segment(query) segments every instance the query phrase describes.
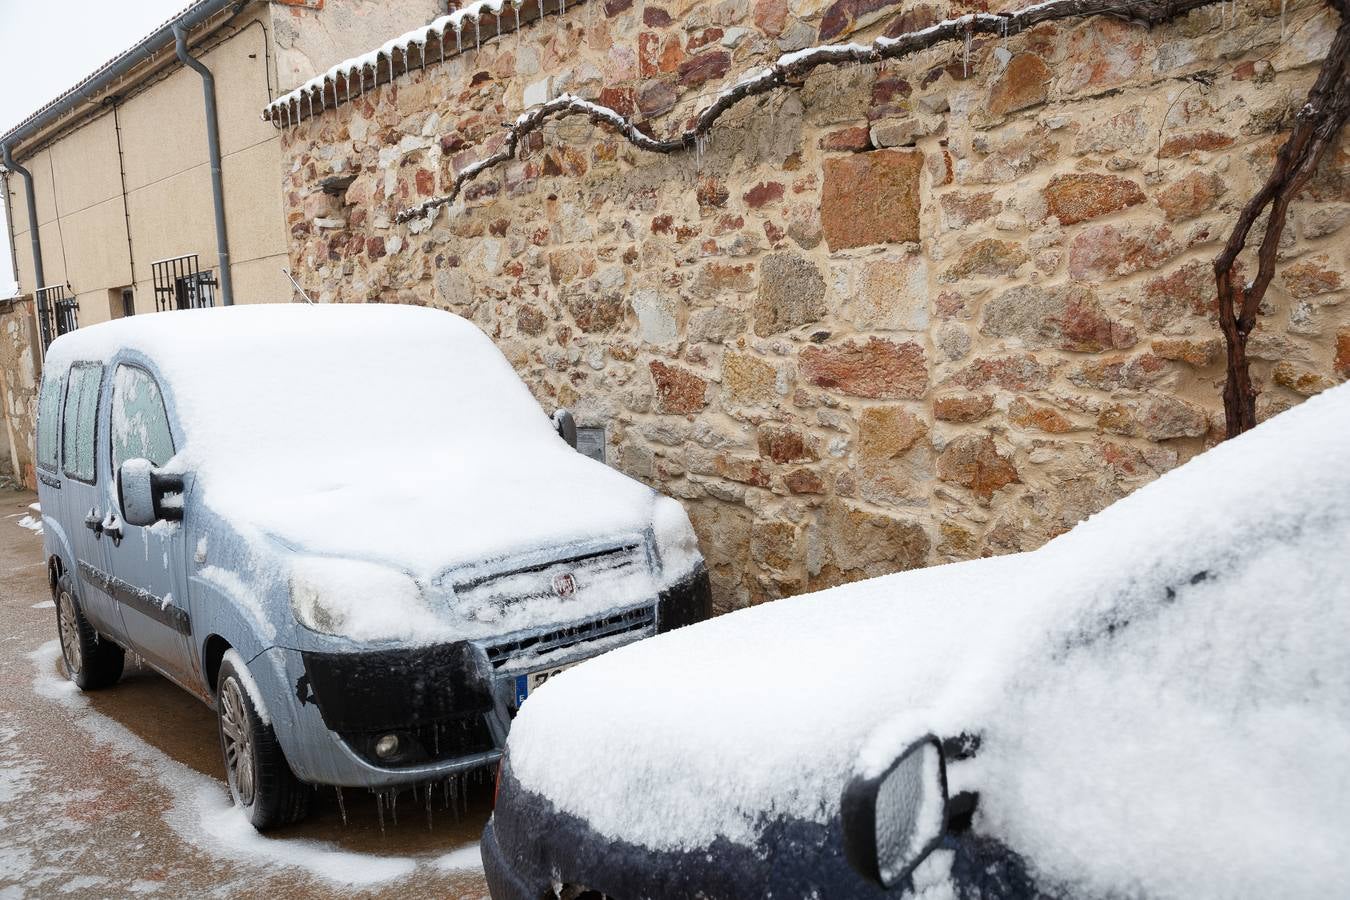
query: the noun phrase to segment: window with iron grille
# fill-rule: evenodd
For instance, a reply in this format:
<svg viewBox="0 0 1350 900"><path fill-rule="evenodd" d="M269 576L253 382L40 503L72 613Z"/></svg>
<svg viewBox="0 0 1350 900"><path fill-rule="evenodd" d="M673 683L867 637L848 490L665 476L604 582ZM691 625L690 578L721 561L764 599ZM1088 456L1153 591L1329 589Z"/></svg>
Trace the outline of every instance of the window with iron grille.
<svg viewBox="0 0 1350 900"><path fill-rule="evenodd" d="M214 306L214 292L217 282L213 273L209 271L203 272L199 270L197 255L191 254L162 260L152 263L153 287L157 311L181 309L204 308Z"/></svg>
<svg viewBox="0 0 1350 900"><path fill-rule="evenodd" d="M44 350L58 336L78 328L78 300L67 295L64 284L37 289L36 293L38 313Z"/></svg>

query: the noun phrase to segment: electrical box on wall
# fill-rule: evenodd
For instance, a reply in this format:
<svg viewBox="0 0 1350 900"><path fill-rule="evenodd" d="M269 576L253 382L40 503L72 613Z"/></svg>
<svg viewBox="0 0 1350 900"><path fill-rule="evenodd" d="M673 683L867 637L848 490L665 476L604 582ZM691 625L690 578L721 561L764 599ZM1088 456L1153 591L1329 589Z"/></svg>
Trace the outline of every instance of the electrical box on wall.
<svg viewBox="0 0 1350 900"><path fill-rule="evenodd" d="M604 426L579 426L577 430L577 451L591 458L601 462L605 462L606 435Z"/></svg>

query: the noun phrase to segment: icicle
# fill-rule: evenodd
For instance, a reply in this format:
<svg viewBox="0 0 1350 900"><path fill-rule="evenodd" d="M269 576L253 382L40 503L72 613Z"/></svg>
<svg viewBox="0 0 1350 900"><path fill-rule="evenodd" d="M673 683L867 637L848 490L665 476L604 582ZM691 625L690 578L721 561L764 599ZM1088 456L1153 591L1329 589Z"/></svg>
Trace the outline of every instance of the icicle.
<svg viewBox="0 0 1350 900"><path fill-rule="evenodd" d="M523 5L523 0L519 2L513 0L512 4L514 13L515 27L518 35L521 29L520 12Z"/></svg>
<svg viewBox="0 0 1350 900"><path fill-rule="evenodd" d="M481 49L481 31L479 19L475 17L474 21L475 35L475 49L477 50Z"/></svg>
<svg viewBox="0 0 1350 900"><path fill-rule="evenodd" d="M455 22L456 52L457 54L462 53L462 36L463 24L462 19Z"/></svg>
<svg viewBox="0 0 1350 900"><path fill-rule="evenodd" d="M1286 20L1287 0L1281 0L1280 11L1280 19L1281 41L1284 42L1286 31Z"/></svg>
<svg viewBox="0 0 1350 900"><path fill-rule="evenodd" d="M426 789L425 807L427 819L427 825L428 831L433 830L432 792L431 784L427 782Z"/></svg>
<svg viewBox="0 0 1350 900"><path fill-rule="evenodd" d="M335 786L336 797L344 826L348 826L348 818L343 796L342 788L339 786Z"/></svg>
<svg viewBox="0 0 1350 900"><path fill-rule="evenodd" d="M963 78L969 78L969 60L972 43L972 33L967 31L965 37L963 53Z"/></svg>
<svg viewBox="0 0 1350 900"><path fill-rule="evenodd" d="M376 791L377 811L380 831L382 838L386 833L385 828L384 805L384 795L383 791Z"/></svg>
<svg viewBox="0 0 1350 900"><path fill-rule="evenodd" d="M396 810L398 792L397 788L390 789L390 804L392 820L396 826L398 822L397 815L397 808Z"/></svg>
<svg viewBox="0 0 1350 900"><path fill-rule="evenodd" d="M559 0L560 9L559 10L559 16L561 17L566 11L566 0Z"/></svg>
<svg viewBox="0 0 1350 900"><path fill-rule="evenodd" d="M539 13L539 17L542 21L545 15L545 9L544 0L538 0Z"/></svg>

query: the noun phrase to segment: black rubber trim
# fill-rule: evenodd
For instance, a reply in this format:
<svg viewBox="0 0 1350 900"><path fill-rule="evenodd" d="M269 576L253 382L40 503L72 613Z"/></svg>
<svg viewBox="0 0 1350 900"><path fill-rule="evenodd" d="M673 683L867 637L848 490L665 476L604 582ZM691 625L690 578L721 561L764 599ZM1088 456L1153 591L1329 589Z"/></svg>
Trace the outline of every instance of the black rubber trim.
<svg viewBox="0 0 1350 900"><path fill-rule="evenodd" d="M467 641L419 648L347 653L301 652L308 681L308 697L317 705L325 726L336 732L347 733L418 728L473 715L481 715L492 711L491 669L482 650Z"/></svg>
<svg viewBox="0 0 1350 900"><path fill-rule="evenodd" d="M660 593L658 604L658 633L662 633L681 627L705 620L711 616L712 609L710 580L705 566L701 563L691 575Z"/></svg>
<svg viewBox="0 0 1350 900"><path fill-rule="evenodd" d="M94 585L119 602L184 635L191 635L190 616L184 609L163 602L163 598L100 570L84 561L79 561L80 578Z"/></svg>

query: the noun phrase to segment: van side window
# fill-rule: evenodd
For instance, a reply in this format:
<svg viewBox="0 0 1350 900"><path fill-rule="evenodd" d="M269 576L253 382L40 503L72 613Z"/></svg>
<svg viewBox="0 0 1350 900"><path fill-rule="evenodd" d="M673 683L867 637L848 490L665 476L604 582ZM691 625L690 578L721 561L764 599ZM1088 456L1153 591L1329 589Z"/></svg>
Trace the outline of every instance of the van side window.
<svg viewBox="0 0 1350 900"><path fill-rule="evenodd" d="M135 458L145 458L155 466L163 466L174 454L174 446L160 389L150 374L137 366L119 365L114 376L111 427L113 472L117 472L124 461Z"/></svg>
<svg viewBox="0 0 1350 900"><path fill-rule="evenodd" d="M59 430L62 396L65 383L64 372L57 374L49 372L44 376L41 390L38 415L37 440L37 462L40 467L53 471L58 471L60 458Z"/></svg>
<svg viewBox="0 0 1350 900"><path fill-rule="evenodd" d="M98 404L103 371L101 366L96 364L77 364L71 368L66 395L62 428L64 469L68 476L91 483L95 482L95 447Z"/></svg>

